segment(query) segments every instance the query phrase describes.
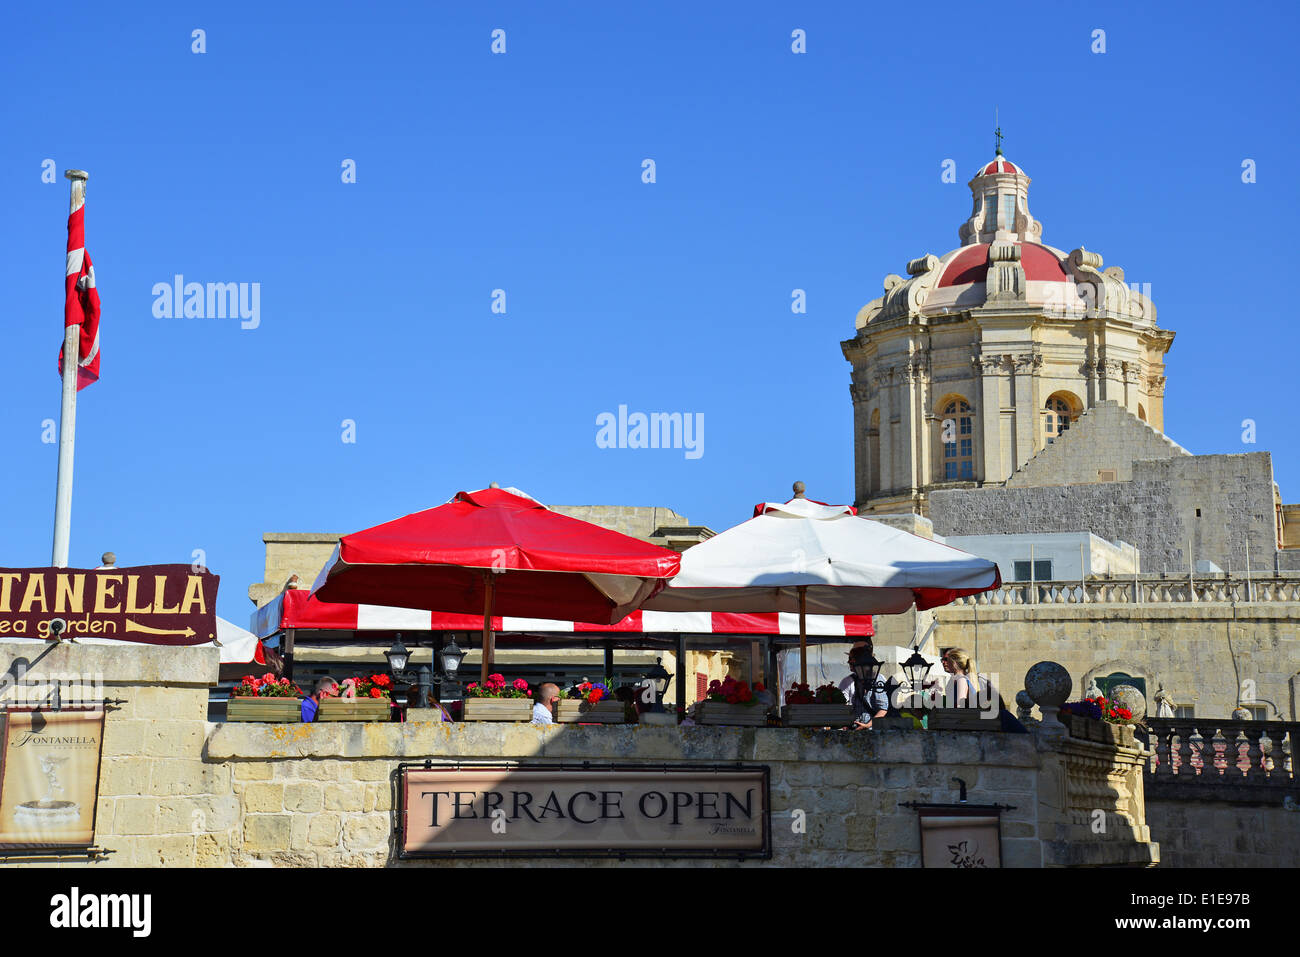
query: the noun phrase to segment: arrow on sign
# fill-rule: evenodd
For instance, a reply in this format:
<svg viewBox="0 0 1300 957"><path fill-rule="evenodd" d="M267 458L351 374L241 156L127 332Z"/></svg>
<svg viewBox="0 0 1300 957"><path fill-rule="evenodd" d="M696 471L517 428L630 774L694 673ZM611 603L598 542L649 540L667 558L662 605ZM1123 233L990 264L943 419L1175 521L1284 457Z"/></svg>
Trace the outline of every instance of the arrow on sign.
<svg viewBox="0 0 1300 957"><path fill-rule="evenodd" d="M135 632L158 635L179 635L185 637L192 637L195 633L193 629L188 627L182 630L174 630L160 629L140 624L128 618L125 621L125 630L129 632L133 631Z"/></svg>

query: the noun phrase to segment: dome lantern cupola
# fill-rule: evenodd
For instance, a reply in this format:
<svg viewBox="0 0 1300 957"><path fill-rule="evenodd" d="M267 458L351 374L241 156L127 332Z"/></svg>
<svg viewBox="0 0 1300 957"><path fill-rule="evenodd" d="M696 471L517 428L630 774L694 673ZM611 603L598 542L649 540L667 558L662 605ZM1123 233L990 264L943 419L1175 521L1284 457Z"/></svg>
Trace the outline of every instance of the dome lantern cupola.
<svg viewBox="0 0 1300 957"><path fill-rule="evenodd" d="M973 196L972 216L959 228L959 238L962 245L999 242L1041 242L1042 224L1034 219L1028 209L1027 193L1030 180L1023 170L1005 158L999 146L992 161L982 166L969 183Z"/></svg>

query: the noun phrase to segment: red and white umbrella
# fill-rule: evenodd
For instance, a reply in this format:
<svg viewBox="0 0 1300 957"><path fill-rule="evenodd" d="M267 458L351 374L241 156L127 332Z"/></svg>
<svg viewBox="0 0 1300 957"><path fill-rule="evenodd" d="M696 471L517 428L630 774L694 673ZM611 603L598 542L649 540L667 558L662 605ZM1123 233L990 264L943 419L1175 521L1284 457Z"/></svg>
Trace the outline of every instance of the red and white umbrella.
<svg viewBox="0 0 1300 957"><path fill-rule="evenodd" d="M312 593L323 602L367 603L461 614L481 613L483 624L482 680L486 681L493 660L493 616L533 617L542 616L609 624L620 621L657 591L680 569L680 554L550 510L519 490L491 488L458 494L448 503L345 536L316 580Z"/></svg>
<svg viewBox="0 0 1300 957"><path fill-rule="evenodd" d="M661 611L798 612L802 623L809 611L824 614L898 614L915 606L919 611L949 603L957 598L1001 586L997 564L966 552L859 516L853 506L832 506L797 497L786 503L764 503L755 507L753 518L689 549L682 557L681 572L645 604L644 609ZM806 628L801 626L801 681L806 682Z"/></svg>
<svg viewBox="0 0 1300 957"><path fill-rule="evenodd" d="M428 610L368 604L322 602L306 589L283 592L253 613L251 625L256 635L264 639L284 630L363 632L372 631L466 631L481 626L481 616L457 615ZM573 634L627 635L656 634L713 635L799 635L799 616L786 613L666 612L637 610L613 625L564 620L494 616L491 626L496 633L556 635ZM807 615L806 627L808 635L855 638L874 635L871 615Z"/></svg>

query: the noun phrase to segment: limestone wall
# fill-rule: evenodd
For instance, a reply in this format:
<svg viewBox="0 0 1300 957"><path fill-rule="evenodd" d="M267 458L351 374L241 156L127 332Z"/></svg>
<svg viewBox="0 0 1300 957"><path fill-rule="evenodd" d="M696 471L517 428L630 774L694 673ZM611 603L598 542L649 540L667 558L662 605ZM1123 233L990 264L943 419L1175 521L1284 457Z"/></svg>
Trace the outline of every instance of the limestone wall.
<svg viewBox="0 0 1300 957"><path fill-rule="evenodd" d="M1132 479L1134 462L1191 455L1187 451L1113 400L1101 402L1081 415L1064 434L1057 437L1008 478L1006 485L1010 487L1087 484L1108 481L1128 482ZM1114 472L1113 477L1106 479L1100 474L1104 471Z"/></svg>
<svg viewBox="0 0 1300 957"><path fill-rule="evenodd" d="M1221 801L1147 799L1147 818L1153 839L1161 845L1162 864L1174 867L1225 868L1249 867L1294 868L1300 865L1300 812L1275 805L1244 808L1240 805Z"/></svg>
<svg viewBox="0 0 1300 957"><path fill-rule="evenodd" d="M1177 704L1193 706L1198 717L1229 717L1238 701L1239 681L1252 681L1256 700L1273 702L1279 711L1297 714L1293 678L1300 670L1300 605L1294 602L1102 604L987 606L958 605L935 609L937 645L958 645L973 652L979 671L999 674L1009 703L1020 686L1018 680L1034 662L1053 659L1068 669L1074 682L1073 701L1081 697L1092 675L1104 676L1117 671L1144 678L1151 696L1161 684Z"/></svg>
<svg viewBox="0 0 1300 957"><path fill-rule="evenodd" d="M212 724L205 721L208 688L217 681L218 655L216 649L63 645L55 647L15 644L0 647L0 671L19 655L33 661L32 678L44 671L88 675L87 682L102 682L106 697L126 699L106 720L95 843L110 853L94 867L266 865L382 866L394 864L393 774L401 761L455 761L761 763L770 768L774 864L918 866L919 838L916 815L904 802L950 803L956 796L955 776L967 782L970 802L1014 805L1003 816L1003 861L1013 866L1149 862L1156 855L1145 828L1140 776L1134 774L1142 753L1033 733L899 731L863 733L791 729L688 727L406 723ZM1086 822L1099 809L1107 814L1108 835L1092 835ZM576 866L611 865L614 861L585 859Z"/></svg>
<svg viewBox="0 0 1300 957"><path fill-rule="evenodd" d="M340 866L430 866L430 862L396 862L392 848L391 775L399 761L456 756L465 760L591 761L638 760L709 764L742 761L770 766L774 864L833 866L919 866L919 839L915 813L899 802L953 800L953 775L967 780L971 801L1016 804L1005 816L1003 852L1009 865L1041 866L1037 818L1038 757L1029 735L885 732L873 735L781 729L538 726L473 722L461 724L379 725L355 724L280 726L229 723L215 728L208 746L209 759L231 766L233 789L242 808L242 844L232 849L232 863ZM595 858L567 862L582 867L616 865L616 860ZM806 812L806 832L792 828L794 809ZM743 866L734 861L710 862L722 866Z"/></svg>
<svg viewBox="0 0 1300 957"><path fill-rule="evenodd" d="M1017 488L997 488L932 490L929 513L938 536L1087 531L1111 541L1123 540L1139 548L1142 567L1149 572L1181 573L1191 567L1191 561L1207 559L1237 574L1245 570L1248 550L1252 569L1272 572L1278 552L1271 457L1267 451L1234 455L1176 456L1162 460L1133 462L1133 481Z"/></svg>

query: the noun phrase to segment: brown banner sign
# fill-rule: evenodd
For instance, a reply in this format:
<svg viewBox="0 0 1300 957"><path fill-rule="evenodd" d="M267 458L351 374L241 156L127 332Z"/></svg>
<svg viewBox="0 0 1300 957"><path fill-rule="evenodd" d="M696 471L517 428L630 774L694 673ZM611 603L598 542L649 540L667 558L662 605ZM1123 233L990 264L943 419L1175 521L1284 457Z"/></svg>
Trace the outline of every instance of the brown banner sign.
<svg viewBox="0 0 1300 957"><path fill-rule="evenodd" d="M7 712L0 755L0 848L15 848L89 846L93 843L104 719L103 710L72 712L21 711Z"/></svg>
<svg viewBox="0 0 1300 957"><path fill-rule="evenodd" d="M519 767L486 766L445 769L403 766L399 816L401 856L596 856L608 854L676 856L724 855L770 857L770 820L766 766L688 767L611 766L604 769L535 766Z"/></svg>
<svg viewBox="0 0 1300 957"><path fill-rule="evenodd" d="M29 637L38 641L50 636L50 621L60 618L67 626L61 637L93 637L169 645L191 645L213 641L216 635L215 606L219 577L188 565L172 564L98 569L40 568L14 569L0 567L0 638Z"/></svg>

